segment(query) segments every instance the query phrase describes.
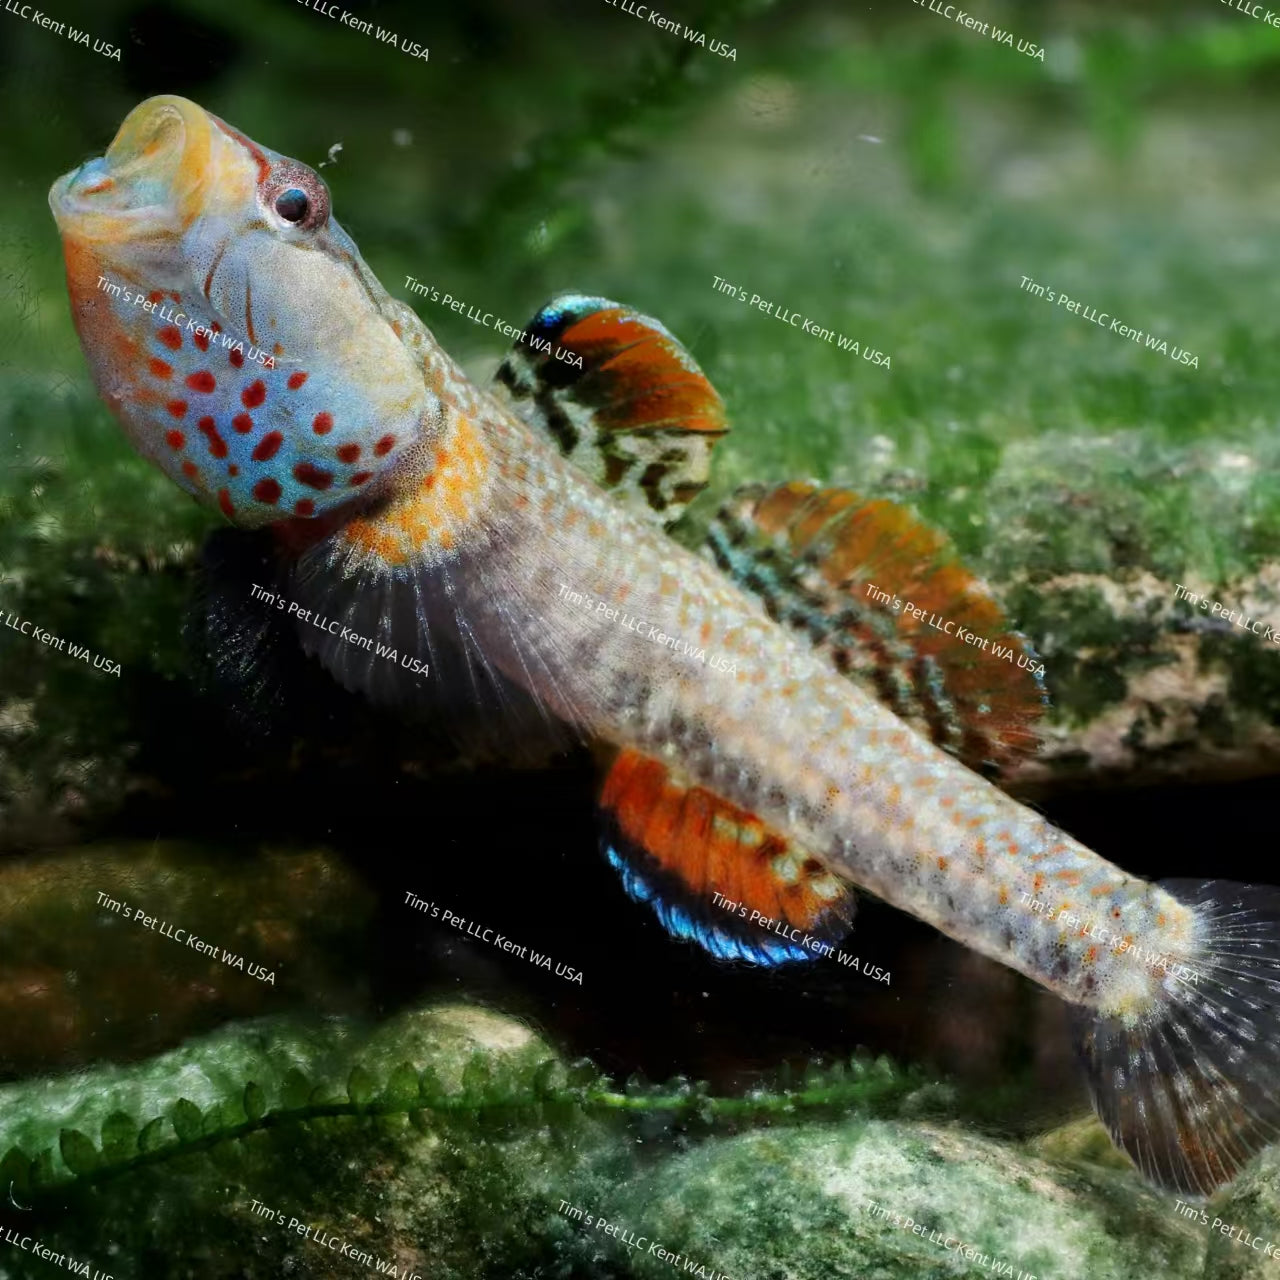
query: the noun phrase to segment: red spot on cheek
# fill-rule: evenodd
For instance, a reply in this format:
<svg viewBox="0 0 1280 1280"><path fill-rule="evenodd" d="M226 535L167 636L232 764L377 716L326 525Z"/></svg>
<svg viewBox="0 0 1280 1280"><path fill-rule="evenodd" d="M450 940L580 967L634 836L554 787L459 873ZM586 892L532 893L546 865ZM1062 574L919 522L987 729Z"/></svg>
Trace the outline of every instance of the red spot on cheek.
<svg viewBox="0 0 1280 1280"><path fill-rule="evenodd" d="M169 413L176 418L180 418L184 416L188 408L187 402L180 400L174 400L167 403L166 407Z"/></svg>
<svg viewBox="0 0 1280 1280"><path fill-rule="evenodd" d="M239 475L239 470L238 466L234 464L230 464L228 467L228 475L233 478Z"/></svg>
<svg viewBox="0 0 1280 1280"><path fill-rule="evenodd" d="M184 433L175 429L166 433L166 441L173 450L177 451L183 448L185 441Z"/></svg>
<svg viewBox="0 0 1280 1280"><path fill-rule="evenodd" d="M361 452L360 446L355 444L346 444L337 448L336 453L338 458L343 462L349 464L353 463L358 460Z"/></svg>
<svg viewBox="0 0 1280 1280"><path fill-rule="evenodd" d="M307 372L297 371L290 375L287 381L288 388L292 390L297 390L304 384L308 376Z"/></svg>
<svg viewBox="0 0 1280 1280"><path fill-rule="evenodd" d="M278 451L283 441L283 435L276 430L265 435L252 452L252 458L257 461L265 461L271 459Z"/></svg>
<svg viewBox="0 0 1280 1280"><path fill-rule="evenodd" d="M152 374L156 377L162 379L167 379L171 377L173 371L171 366L165 361L158 358L151 358L149 361L149 367Z"/></svg>
<svg viewBox="0 0 1280 1280"><path fill-rule="evenodd" d="M229 518L233 517L235 513L235 509L230 497L229 492L225 487L218 490L218 502L219 506L225 515Z"/></svg>
<svg viewBox="0 0 1280 1280"><path fill-rule="evenodd" d="M368 481L372 474L370 471L361 471L352 475L349 481L349 487L355 487L361 485Z"/></svg>
<svg viewBox="0 0 1280 1280"><path fill-rule="evenodd" d="M164 295L163 291L153 290L148 294L148 301L153 304L162 301L165 295Z"/></svg>
<svg viewBox="0 0 1280 1280"><path fill-rule="evenodd" d="M186 379L186 384L190 389L204 393L212 393L216 387L216 382L212 373L206 370L191 374Z"/></svg>
<svg viewBox="0 0 1280 1280"><path fill-rule="evenodd" d="M182 463L182 472L189 478L194 479L198 476L198 469L194 463L189 460Z"/></svg>
<svg viewBox="0 0 1280 1280"><path fill-rule="evenodd" d="M193 339L198 348L202 351L207 352L209 345L209 335L204 332L197 332L193 334Z"/></svg>
<svg viewBox="0 0 1280 1280"><path fill-rule="evenodd" d="M314 504L313 500L304 499L296 501L294 509L296 515L303 516L311 516L314 511Z"/></svg>
<svg viewBox="0 0 1280 1280"><path fill-rule="evenodd" d="M386 435L380 439L374 447L374 452L376 456L383 456L391 450L395 443L395 437L392 435Z"/></svg>
<svg viewBox="0 0 1280 1280"><path fill-rule="evenodd" d="M235 416L232 420L232 424L235 430L242 434L247 434L253 430L254 423L252 417L246 413L242 413Z"/></svg>
<svg viewBox="0 0 1280 1280"><path fill-rule="evenodd" d="M157 336L161 343L172 350L178 350L182 344L181 332L174 326L170 325L160 329Z"/></svg>
<svg viewBox="0 0 1280 1280"><path fill-rule="evenodd" d="M213 417L201 417L197 424L198 430L205 435L209 442L210 453L215 458L223 458L227 456L228 447L218 432Z"/></svg>
<svg viewBox="0 0 1280 1280"><path fill-rule="evenodd" d="M321 412L316 415L313 421L313 431L318 435L326 434L333 429L333 420L332 415L327 412Z"/></svg>
<svg viewBox="0 0 1280 1280"><path fill-rule="evenodd" d="M327 489L332 483L333 477L331 472L318 468L307 461L296 465L293 470L294 477L301 483L319 490Z"/></svg>
<svg viewBox="0 0 1280 1280"><path fill-rule="evenodd" d="M245 407L251 409L260 406L266 398L266 388L264 382L259 378L241 392L241 400Z"/></svg>
<svg viewBox="0 0 1280 1280"><path fill-rule="evenodd" d="M229 360L232 365L237 368L242 367L244 360L244 353L237 349L231 351L229 355Z"/></svg>
<svg viewBox="0 0 1280 1280"><path fill-rule="evenodd" d="M275 479L268 477L260 480L254 485L252 492L253 496L256 500L265 504L273 505L277 503L281 493L281 487Z"/></svg>

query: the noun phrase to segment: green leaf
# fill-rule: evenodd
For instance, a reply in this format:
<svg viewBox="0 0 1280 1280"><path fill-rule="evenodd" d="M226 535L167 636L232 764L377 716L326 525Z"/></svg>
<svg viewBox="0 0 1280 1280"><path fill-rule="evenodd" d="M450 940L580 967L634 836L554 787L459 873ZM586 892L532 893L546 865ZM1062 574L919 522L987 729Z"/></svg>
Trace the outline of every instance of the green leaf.
<svg viewBox="0 0 1280 1280"><path fill-rule="evenodd" d="M419 1075L412 1066L403 1062L392 1072L384 1091L384 1099L390 1104L401 1105L411 1103L417 1100L419 1093Z"/></svg>
<svg viewBox="0 0 1280 1280"><path fill-rule="evenodd" d="M256 1121L262 1118L266 1110L266 1099L265 1094L261 1087L254 1082L249 1082L244 1089L243 1106L247 1118L252 1121Z"/></svg>
<svg viewBox="0 0 1280 1280"><path fill-rule="evenodd" d="M139 1152L146 1153L157 1150L166 1144L168 1138L165 1127L169 1124L168 1118L162 1116L154 1119L144 1126L138 1136L137 1145Z"/></svg>
<svg viewBox="0 0 1280 1280"><path fill-rule="evenodd" d="M430 1113L424 1110L409 1111L409 1121L418 1132L425 1134L433 1132L433 1119Z"/></svg>
<svg viewBox="0 0 1280 1280"><path fill-rule="evenodd" d="M53 1153L51 1148L45 1148L31 1161L30 1180L32 1188L54 1186L59 1180L53 1161Z"/></svg>
<svg viewBox="0 0 1280 1280"><path fill-rule="evenodd" d="M312 1094L312 1084L303 1072L297 1068L292 1068L286 1073L282 1086L282 1104L285 1110L297 1110L306 1106Z"/></svg>
<svg viewBox="0 0 1280 1280"><path fill-rule="evenodd" d="M20 1148L15 1147L10 1149L0 1161L0 1191L15 1190L20 1194L29 1189L31 1182L31 1171L32 1161Z"/></svg>
<svg viewBox="0 0 1280 1280"><path fill-rule="evenodd" d="M462 1085L464 1094L471 1100L483 1098L488 1091L491 1081L491 1072L488 1060L480 1053L471 1057L465 1065L462 1074Z"/></svg>
<svg viewBox="0 0 1280 1280"><path fill-rule="evenodd" d="M89 1138L79 1131L72 1129L64 1129L60 1131L59 1144L63 1160L69 1170L78 1176L92 1172L99 1165L99 1153Z"/></svg>
<svg viewBox="0 0 1280 1280"><path fill-rule="evenodd" d="M174 1128L180 1140L184 1142L192 1141L200 1137L203 1131L203 1117L198 1107L185 1098L179 1099L172 1109L170 1114Z"/></svg>
<svg viewBox="0 0 1280 1280"><path fill-rule="evenodd" d="M532 1090L536 1097L542 1098L550 1095L556 1091L556 1086L554 1080L559 1064L555 1058L549 1058L540 1063L536 1069L532 1079Z"/></svg>
<svg viewBox="0 0 1280 1280"><path fill-rule="evenodd" d="M122 1111L116 1111L106 1117L101 1128L102 1153L104 1158L112 1161L127 1158L135 1152L138 1135L137 1123L131 1115Z"/></svg>
<svg viewBox="0 0 1280 1280"><path fill-rule="evenodd" d="M419 1091L422 1098L429 1102L437 1102L445 1096L445 1090L443 1084L434 1069L427 1067L419 1075Z"/></svg>
<svg viewBox="0 0 1280 1280"><path fill-rule="evenodd" d="M354 1105L362 1107L372 1102L376 1091L376 1082L366 1069L357 1064L352 1070L348 1078L347 1089L349 1099Z"/></svg>

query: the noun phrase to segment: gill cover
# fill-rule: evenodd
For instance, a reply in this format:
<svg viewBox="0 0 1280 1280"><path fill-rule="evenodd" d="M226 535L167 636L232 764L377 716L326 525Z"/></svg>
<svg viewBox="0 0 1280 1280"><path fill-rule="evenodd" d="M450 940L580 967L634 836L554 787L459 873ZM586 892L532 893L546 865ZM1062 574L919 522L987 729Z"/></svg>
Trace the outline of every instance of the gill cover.
<svg viewBox="0 0 1280 1280"><path fill-rule="evenodd" d="M145 100L128 115L106 153L55 182L49 200L62 236L74 319L96 385L137 449L189 492L250 528L292 516L315 517L351 499L375 492L431 431L439 416L439 403L425 385L421 364L400 339L402 308L388 297L330 213L328 189L311 168L258 145L186 98L166 96Z"/></svg>

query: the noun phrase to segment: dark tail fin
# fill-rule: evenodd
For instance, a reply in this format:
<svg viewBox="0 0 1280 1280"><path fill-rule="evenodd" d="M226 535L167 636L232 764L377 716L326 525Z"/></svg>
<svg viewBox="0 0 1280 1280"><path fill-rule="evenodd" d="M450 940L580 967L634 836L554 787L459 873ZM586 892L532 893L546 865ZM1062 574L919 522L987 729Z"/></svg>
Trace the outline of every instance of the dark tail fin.
<svg viewBox="0 0 1280 1280"><path fill-rule="evenodd" d="M1147 1012L1107 1017L1080 1005L1073 1010L1073 1032L1086 1069L1095 1109L1115 1140L1152 1181L1173 1190L1206 1195L1233 1178L1252 1156L1280 1136L1280 890L1221 881L1162 881L1161 887L1197 911L1201 944L1189 977L1166 975L1160 1001Z"/></svg>

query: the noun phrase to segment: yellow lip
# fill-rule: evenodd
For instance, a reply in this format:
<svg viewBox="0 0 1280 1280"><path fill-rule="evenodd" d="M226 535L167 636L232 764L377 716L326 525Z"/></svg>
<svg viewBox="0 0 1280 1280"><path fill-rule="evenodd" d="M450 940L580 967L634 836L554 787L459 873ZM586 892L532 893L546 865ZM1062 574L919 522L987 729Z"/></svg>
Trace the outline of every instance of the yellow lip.
<svg viewBox="0 0 1280 1280"><path fill-rule="evenodd" d="M177 230L188 224L198 211L209 173L213 128L212 120L198 104L177 96L167 95L146 99L127 115L105 155L60 178L50 191L50 205L61 228L88 239L111 239L145 230Z"/></svg>

